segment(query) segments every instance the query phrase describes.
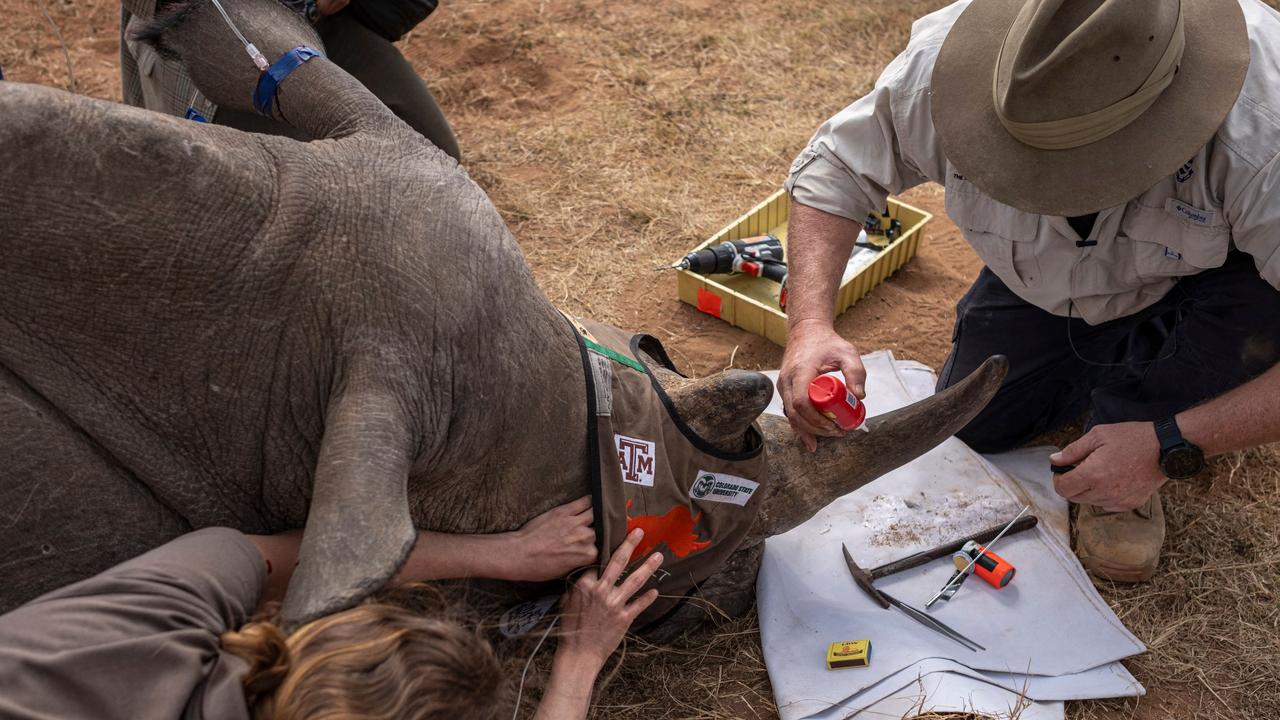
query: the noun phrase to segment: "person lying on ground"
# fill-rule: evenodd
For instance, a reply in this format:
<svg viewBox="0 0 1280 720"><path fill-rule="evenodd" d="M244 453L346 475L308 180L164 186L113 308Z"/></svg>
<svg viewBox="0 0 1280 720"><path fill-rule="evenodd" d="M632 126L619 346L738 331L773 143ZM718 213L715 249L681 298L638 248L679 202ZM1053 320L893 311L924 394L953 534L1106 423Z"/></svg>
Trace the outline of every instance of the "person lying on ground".
<svg viewBox="0 0 1280 720"><path fill-rule="evenodd" d="M327 57L362 83L396 115L454 159L461 159L456 135L425 82L393 44L420 23L436 8L437 0L360 0L354 4L346 0L279 0L313 23ZM208 121L251 132L290 136L302 140L312 139L301 130L252 113L218 107L199 94L184 66L177 60L160 55L151 46L135 39L133 33L150 23L165 6L164 0L122 0L121 39L121 77L124 103L182 117L197 115Z"/></svg>
<svg viewBox="0 0 1280 720"><path fill-rule="evenodd" d="M279 720L323 717L448 718L487 720L503 712L505 678L490 646L474 631L451 619L418 615L399 605L375 601L314 620L288 633L272 622L250 618L283 595L297 557L300 533L251 537L229 528L208 528L188 534L93 577L48 594L0 617L0 718L90 717L170 720L180 718ZM656 598L656 590L638 593L662 561L658 553L647 558L619 584L619 579L643 533L629 534L601 575L586 570L562 598L561 635L538 720L584 719L595 678L634 620ZM524 579L553 579L594 559L577 541L591 518L588 499L553 509L512 534L485 536L453 536L424 532L394 582L398 584L479 574Z"/></svg>
<svg viewBox="0 0 1280 720"><path fill-rule="evenodd" d="M860 397L866 376L856 347L834 331L832 308L841 270L867 213L884 209L887 196L930 180L946 186L946 210L986 266L958 305L952 350L939 376L939 389L955 384L993 353L1008 356L1011 368L997 396L957 436L979 452L1007 451L1089 413L1086 434L1051 459L1066 471L1055 478L1059 494L1078 505L1076 553L1093 574L1116 581L1146 581L1155 571L1166 530L1158 492L1167 479L1191 478L1204 468L1204 458L1280 440L1280 82L1280 13L1256 0L1017 0L957 3L916 21L907 49L886 68L872 91L827 121L795 160L786 186L790 193L788 342L778 381L788 419L812 448L815 435L843 434L807 400L806 387L818 373L839 369Z"/></svg>

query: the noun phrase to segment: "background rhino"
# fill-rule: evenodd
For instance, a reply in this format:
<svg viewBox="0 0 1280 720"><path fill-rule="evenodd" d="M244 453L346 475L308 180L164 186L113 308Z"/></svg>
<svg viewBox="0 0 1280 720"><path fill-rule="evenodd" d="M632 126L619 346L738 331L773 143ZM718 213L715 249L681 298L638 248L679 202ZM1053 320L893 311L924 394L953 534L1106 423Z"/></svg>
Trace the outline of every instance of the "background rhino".
<svg viewBox="0 0 1280 720"><path fill-rule="evenodd" d="M387 581L410 548L416 527L463 534L507 530L587 491L586 406L582 364L571 329L533 282L518 247L484 194L453 160L413 132L354 80L322 58L298 68L278 89L275 116L323 139L308 144L199 124L33 86L0 83L0 253L0 536L8 550L0 611L117 562L193 528L221 524L259 534L307 526L301 562L286 602L286 616L296 621L347 606ZM924 402L871 421L871 430L805 453L781 419L760 417L771 463L759 517L747 541L701 592L732 614L750 603L762 539L800 524L828 502L924 452L966 424L1003 379L1004 361L992 360L965 382ZM182 56L205 95L223 107L247 110L258 73L209 3L182 5L156 30L161 45ZM710 443L731 450L767 403L772 387L760 374L731 371L697 382L658 372L682 418ZM299 45L320 45L305 23L270 0L224 2L236 23L270 60Z"/></svg>

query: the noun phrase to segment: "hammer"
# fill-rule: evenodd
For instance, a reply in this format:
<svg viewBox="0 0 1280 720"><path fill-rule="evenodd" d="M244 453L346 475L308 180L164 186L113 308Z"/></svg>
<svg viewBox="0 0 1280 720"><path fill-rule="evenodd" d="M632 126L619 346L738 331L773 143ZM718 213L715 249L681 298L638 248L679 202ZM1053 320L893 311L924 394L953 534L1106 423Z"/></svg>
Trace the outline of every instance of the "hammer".
<svg viewBox="0 0 1280 720"><path fill-rule="evenodd" d="M846 546L842 542L842 548L847 566L856 584L875 602L884 609L890 608L891 604L883 592L874 587L873 583L874 579L871 574L856 564Z"/></svg>
<svg viewBox="0 0 1280 720"><path fill-rule="evenodd" d="M985 648L940 621L878 589L873 586L871 574L859 567L853 559L846 546L842 542L842 549L847 566L855 582L872 600L885 609L894 606L912 619L975 652Z"/></svg>
<svg viewBox="0 0 1280 720"><path fill-rule="evenodd" d="M998 536L1005 525L997 525L965 537L874 568L866 572L870 579L878 579L926 564L932 560L949 557L964 547L968 542L973 541L985 546ZM1011 535L1033 528L1038 524L1038 518L1034 515L1027 515L1018 519L1008 527L1006 534Z"/></svg>

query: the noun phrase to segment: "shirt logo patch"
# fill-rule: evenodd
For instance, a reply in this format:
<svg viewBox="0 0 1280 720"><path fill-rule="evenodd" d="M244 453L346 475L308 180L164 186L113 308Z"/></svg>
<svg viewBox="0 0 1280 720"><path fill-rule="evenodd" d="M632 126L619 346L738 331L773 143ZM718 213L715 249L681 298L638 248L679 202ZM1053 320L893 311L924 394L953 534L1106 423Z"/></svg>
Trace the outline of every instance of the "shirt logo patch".
<svg viewBox="0 0 1280 720"><path fill-rule="evenodd" d="M624 482L650 487L654 486L655 443L641 439L615 434L615 444Z"/></svg>
<svg viewBox="0 0 1280 720"><path fill-rule="evenodd" d="M1174 198L1168 198L1166 202L1166 210L1183 220L1199 226L1205 227L1213 225L1216 219L1216 212L1196 208Z"/></svg>
<svg viewBox="0 0 1280 720"><path fill-rule="evenodd" d="M1194 170L1192 161L1188 161L1177 170L1175 174L1175 179L1179 184L1184 183L1194 175Z"/></svg>
<svg viewBox="0 0 1280 720"><path fill-rule="evenodd" d="M1183 255L1180 252L1176 251L1171 248L1166 247L1163 254L1167 257L1176 259L1181 260Z"/></svg>
<svg viewBox="0 0 1280 720"><path fill-rule="evenodd" d="M710 502L724 502L744 506L759 487L758 483L732 475L708 472L704 470L699 472L698 476L690 489L690 494L693 499Z"/></svg>

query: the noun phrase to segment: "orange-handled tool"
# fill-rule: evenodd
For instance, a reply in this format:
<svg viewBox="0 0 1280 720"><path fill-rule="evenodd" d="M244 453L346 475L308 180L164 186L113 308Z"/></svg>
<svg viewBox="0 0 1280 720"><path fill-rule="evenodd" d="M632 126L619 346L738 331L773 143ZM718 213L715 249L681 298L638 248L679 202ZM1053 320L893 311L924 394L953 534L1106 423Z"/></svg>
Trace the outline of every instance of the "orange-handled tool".
<svg viewBox="0 0 1280 720"><path fill-rule="evenodd" d="M997 542L1030 510L1031 506L1027 505L984 547L980 545L976 556L961 567L958 562L957 571L939 591L925 603L925 609L929 608L939 599L945 596L949 598L954 592L948 592L966 577L971 569L978 563L980 559L990 554L988 548ZM1013 578L1010 574L1009 579Z"/></svg>
<svg viewBox="0 0 1280 720"><path fill-rule="evenodd" d="M954 556L953 561L959 569L963 569L973 557L978 559L973 564L973 570L976 575L997 589L1007 586L1012 580L1017 570L1004 559L974 541L970 541L962 548L961 553Z"/></svg>

